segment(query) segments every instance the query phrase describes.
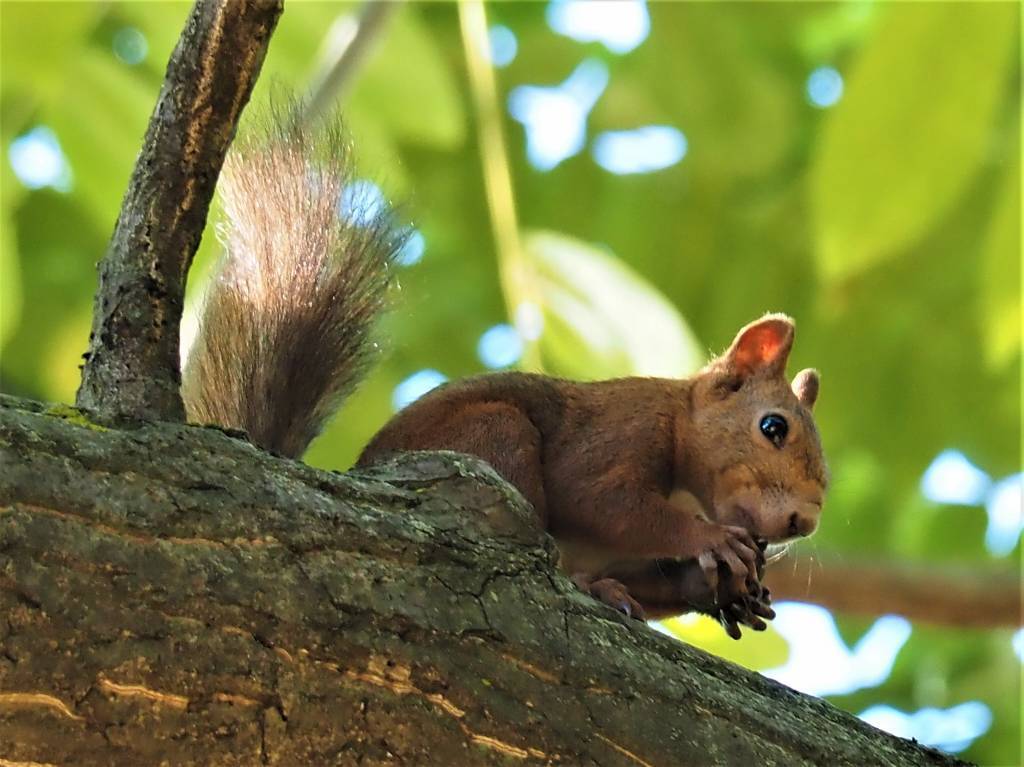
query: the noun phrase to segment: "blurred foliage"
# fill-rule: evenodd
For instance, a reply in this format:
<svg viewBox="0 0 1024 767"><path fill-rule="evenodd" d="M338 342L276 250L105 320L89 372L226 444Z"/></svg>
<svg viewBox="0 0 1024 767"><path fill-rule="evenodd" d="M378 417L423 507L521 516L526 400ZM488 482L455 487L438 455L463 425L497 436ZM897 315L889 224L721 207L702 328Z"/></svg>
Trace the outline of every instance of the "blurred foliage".
<svg viewBox="0 0 1024 767"><path fill-rule="evenodd" d="M672 377L685 377L700 367L706 360L697 342L673 305L650 284L615 256L563 235L547 232L534 232L525 239L524 249L537 277L544 314L541 344L547 366L564 376L583 380L603 379L632 374Z"/></svg>
<svg viewBox="0 0 1024 767"><path fill-rule="evenodd" d="M733 640L724 632L718 623L704 616L690 614L672 618L662 621L662 626L671 634L736 663L755 669L769 669L781 666L789 659L789 650L786 640L776 632L771 625L763 632L745 632L742 641Z"/></svg>
<svg viewBox="0 0 1024 767"><path fill-rule="evenodd" d="M522 128L506 116L505 129L520 223L541 296L547 328L539 343L547 371L589 379L632 372L682 374L730 341L736 329L767 310L788 311L800 323L792 369L814 365L824 377L818 418L835 477L821 532L808 546L825 555L982 563L993 558L984 547L985 508L940 506L921 498L921 474L941 449L957 448L995 479L1020 470L1020 7L1011 3L794 3L652 3L650 36L622 57L551 32L541 3L494 3L487 12L517 35L520 53L498 76L503 95L520 84L559 84L586 56L604 62L611 80L588 119L588 136L650 124L674 125L685 132L690 148L682 162L655 173L619 176L603 171L585 150L545 173L526 162ZM26 189L5 159L0 176L0 370L3 390L44 400L72 401L88 330L96 262L102 255L170 53L189 7L182 3L3 3L0 46L2 144L40 124L53 129L71 165L72 190ZM308 457L316 465L343 469L390 413L393 386L417 369L434 368L453 378L482 371L475 347L484 329L507 320L484 192L473 104L453 4L419 4L402 7L357 78L343 106L366 174L376 179L426 239L425 258L401 273L401 291L382 331L389 353ZM1020 762L1020 665L1010 649L1010 632L969 632L916 627L887 682L834 700L854 712L881 701L904 710L983 700L995 713L995 725L964 754L988 765ZM254 103L264 102L275 87L302 90L317 82L330 62L332 24L354 9L349 3L290 3L272 43ZM786 651L778 634L731 647L702 623L678 622L669 629L757 669L779 664ZM845 92L834 108L816 110L803 95L807 75L825 63L844 73ZM131 66L113 55L113 36L127 26L141 31L149 46L144 60ZM189 296L195 298L217 249L208 229L193 272ZM837 616L844 640L855 643L869 624ZM1020 544L1004 562L1019 564Z"/></svg>

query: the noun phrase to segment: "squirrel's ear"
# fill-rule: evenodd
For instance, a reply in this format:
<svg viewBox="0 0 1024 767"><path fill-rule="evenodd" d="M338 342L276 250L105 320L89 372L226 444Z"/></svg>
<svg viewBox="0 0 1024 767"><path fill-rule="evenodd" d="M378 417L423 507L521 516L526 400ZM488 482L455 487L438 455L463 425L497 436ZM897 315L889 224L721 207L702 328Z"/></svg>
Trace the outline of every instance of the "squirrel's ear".
<svg viewBox="0 0 1024 767"><path fill-rule="evenodd" d="M792 389L798 400L809 410L813 409L815 403L818 395L820 383L818 371L809 368L801 371L797 374L792 383Z"/></svg>
<svg viewBox="0 0 1024 767"><path fill-rule="evenodd" d="M725 354L726 363L740 375L745 376L760 371L782 374L792 346L794 335L794 321L787 316L780 314L770 314L742 328L729 350Z"/></svg>

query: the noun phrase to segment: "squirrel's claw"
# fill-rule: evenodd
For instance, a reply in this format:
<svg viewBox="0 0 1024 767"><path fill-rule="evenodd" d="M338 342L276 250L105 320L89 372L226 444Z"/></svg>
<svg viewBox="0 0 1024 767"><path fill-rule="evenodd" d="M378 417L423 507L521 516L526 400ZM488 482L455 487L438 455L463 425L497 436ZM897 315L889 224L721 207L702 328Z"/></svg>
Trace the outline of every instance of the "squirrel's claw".
<svg viewBox="0 0 1024 767"><path fill-rule="evenodd" d="M761 594L756 598L749 599L749 607L752 614L768 620L774 619L776 615L775 611L770 606L770 594L768 589L762 589Z"/></svg>
<svg viewBox="0 0 1024 767"><path fill-rule="evenodd" d="M625 585L613 578L602 578L595 580L593 576L582 573L577 573L570 578L579 590L610 606L628 617L641 621L645 621L645 613L642 607L629 593Z"/></svg>
<svg viewBox="0 0 1024 767"><path fill-rule="evenodd" d="M734 639L739 639L741 635L740 626L745 626L755 631L763 631L767 629L766 620L772 620L776 614L769 604L769 594L767 589L761 589L761 593L757 596L745 596L721 608L716 616L728 635Z"/></svg>

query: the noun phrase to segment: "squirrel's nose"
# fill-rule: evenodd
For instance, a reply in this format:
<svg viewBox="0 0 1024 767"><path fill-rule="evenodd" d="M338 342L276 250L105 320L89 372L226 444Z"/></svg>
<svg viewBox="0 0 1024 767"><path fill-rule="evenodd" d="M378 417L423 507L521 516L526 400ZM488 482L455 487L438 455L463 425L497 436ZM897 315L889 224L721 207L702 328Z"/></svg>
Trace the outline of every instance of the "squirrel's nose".
<svg viewBox="0 0 1024 767"><path fill-rule="evenodd" d="M818 521L816 516L807 515L794 512L789 518L788 533L792 536L800 536L805 537L811 535L816 529Z"/></svg>

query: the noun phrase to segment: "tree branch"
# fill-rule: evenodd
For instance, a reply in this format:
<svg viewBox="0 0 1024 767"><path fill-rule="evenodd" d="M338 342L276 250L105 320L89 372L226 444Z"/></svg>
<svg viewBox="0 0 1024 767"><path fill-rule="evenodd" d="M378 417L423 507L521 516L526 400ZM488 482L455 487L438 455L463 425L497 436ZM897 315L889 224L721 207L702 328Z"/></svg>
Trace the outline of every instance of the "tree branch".
<svg viewBox="0 0 1024 767"><path fill-rule="evenodd" d="M452 454L414 454L373 471L338 475L273 457L217 430L145 423L131 431L108 430L66 407L50 409L0 396L0 696L0 761L109 765L170 764L393 764L812 765L954 765L954 758L879 731L838 709L656 633L582 595L555 570L555 549L519 495L476 459Z"/></svg>
<svg viewBox="0 0 1024 767"><path fill-rule="evenodd" d="M345 25L343 32L349 36L342 39L340 48L329 52L333 60L316 84L312 87L303 109L305 120L311 122L332 111L344 98L352 84L355 75L381 37L395 11L401 6L401 0L364 0L358 19L347 17L336 21ZM324 41L328 45L338 45L337 36L333 26Z"/></svg>
<svg viewBox="0 0 1024 767"><path fill-rule="evenodd" d="M981 628L1022 626L1022 587L1020 579L1012 570L976 567L959 569L886 562L841 561L833 557L810 558L798 555L786 558L770 567L765 580L775 601L790 599L818 604L834 611L874 616L890 613L901 615L911 620L951 626Z"/></svg>
<svg viewBox="0 0 1024 767"><path fill-rule="evenodd" d="M184 420L184 411L179 391L179 326L187 272L199 243L222 162L262 64L273 29L282 10L282 0L197 0L167 67L167 72L107 252L101 263L90 341L77 400L79 405L101 411L159 420Z"/></svg>

